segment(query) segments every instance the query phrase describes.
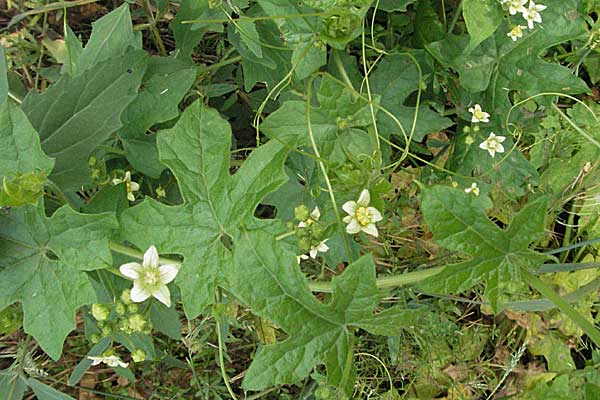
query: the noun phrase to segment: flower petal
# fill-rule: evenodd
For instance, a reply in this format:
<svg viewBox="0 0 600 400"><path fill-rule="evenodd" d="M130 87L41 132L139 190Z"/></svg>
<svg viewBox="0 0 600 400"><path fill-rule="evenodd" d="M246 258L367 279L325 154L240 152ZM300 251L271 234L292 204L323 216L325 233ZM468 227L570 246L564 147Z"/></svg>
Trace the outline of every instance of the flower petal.
<svg viewBox="0 0 600 400"><path fill-rule="evenodd" d="M158 267L160 279L161 283L166 284L167 284L174 280L176 276L179 271L180 266L179 265L171 264L166 264Z"/></svg>
<svg viewBox="0 0 600 400"><path fill-rule="evenodd" d="M496 152L500 153L504 153L505 149L503 145L502 144L498 144L496 147Z"/></svg>
<svg viewBox="0 0 600 400"><path fill-rule="evenodd" d="M92 366L98 365L99 364L103 362L104 358L105 357L101 357L89 356L87 358L92 361Z"/></svg>
<svg viewBox="0 0 600 400"><path fill-rule="evenodd" d="M299 228L304 228L308 226L309 225L305 223L307 222L301 221L300 221L298 225Z"/></svg>
<svg viewBox="0 0 600 400"><path fill-rule="evenodd" d="M355 234L359 232L360 232L361 228L360 225L356 219L352 219L348 224L346 227L346 232L350 234Z"/></svg>
<svg viewBox="0 0 600 400"><path fill-rule="evenodd" d="M319 220L320 216L321 216L320 211L318 207L315 207L311 213L310 216L315 220Z"/></svg>
<svg viewBox="0 0 600 400"><path fill-rule="evenodd" d="M132 202L135 201L135 196L132 192L128 192L127 195L127 199Z"/></svg>
<svg viewBox="0 0 600 400"><path fill-rule="evenodd" d="M375 236L373 237L378 237L378 233L377 229L375 225L372 223L362 227L361 230L370 235Z"/></svg>
<svg viewBox="0 0 600 400"><path fill-rule="evenodd" d="M496 139L498 143L501 143L505 141L506 139L506 137L504 136L496 136Z"/></svg>
<svg viewBox="0 0 600 400"><path fill-rule="evenodd" d="M151 295L147 290L141 287L141 286L134 283L134 285L132 289L131 290L130 296L132 301L135 302L142 302L149 298Z"/></svg>
<svg viewBox="0 0 600 400"><path fill-rule="evenodd" d="M319 250L317 251L323 252L323 253L328 251L329 249L328 245L325 242L327 241L324 241L320 243L317 249Z"/></svg>
<svg viewBox="0 0 600 400"><path fill-rule="evenodd" d="M146 267L158 267L159 263L159 258L157 250L155 246L153 245L152 244L144 254L143 261L143 266Z"/></svg>
<svg viewBox="0 0 600 400"><path fill-rule="evenodd" d="M171 305L170 293L168 287L165 285L160 285L152 292L152 296L159 300L162 303L168 307L172 306Z"/></svg>
<svg viewBox="0 0 600 400"><path fill-rule="evenodd" d="M345 216L342 220L343 222L347 224L351 222L355 217L354 215L349 215Z"/></svg>
<svg viewBox="0 0 600 400"><path fill-rule="evenodd" d="M130 262L132 263L128 263L121 265L119 269L121 273L122 274L128 278L135 280L139 278L140 270L141 272L142 267L139 263L135 262Z"/></svg>
<svg viewBox="0 0 600 400"><path fill-rule="evenodd" d="M383 220L382 214L374 207L368 207L367 210L370 216L371 222L377 222Z"/></svg>
<svg viewBox="0 0 600 400"><path fill-rule="evenodd" d="M311 248L309 253L311 258L315 259L318 253L318 249L313 247L314 248Z"/></svg>
<svg viewBox="0 0 600 400"><path fill-rule="evenodd" d="M366 207L369 205L370 201L370 194L368 190L364 188L359 197L359 198L356 203L357 203L358 206Z"/></svg>
<svg viewBox="0 0 600 400"><path fill-rule="evenodd" d="M136 191L138 191L140 189L140 185L136 182L130 182L130 183L129 187L131 192Z"/></svg>
<svg viewBox="0 0 600 400"><path fill-rule="evenodd" d="M130 182L131 180L131 175L130 171L127 171L123 180L125 182Z"/></svg>
<svg viewBox="0 0 600 400"><path fill-rule="evenodd" d="M358 204L354 201L348 201L342 205L342 209L348 214L351 216L354 216L356 211L357 205Z"/></svg>

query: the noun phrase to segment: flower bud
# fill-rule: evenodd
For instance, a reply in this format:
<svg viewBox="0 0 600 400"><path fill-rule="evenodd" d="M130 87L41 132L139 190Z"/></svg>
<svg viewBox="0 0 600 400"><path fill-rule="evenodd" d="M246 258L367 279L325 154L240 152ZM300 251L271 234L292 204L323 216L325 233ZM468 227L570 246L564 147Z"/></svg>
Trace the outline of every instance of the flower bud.
<svg viewBox="0 0 600 400"><path fill-rule="evenodd" d="M102 336L105 337L111 336L113 333L113 327L109 324L105 324L101 329Z"/></svg>
<svg viewBox="0 0 600 400"><path fill-rule="evenodd" d="M477 125L476 124L473 128L473 132L474 132L476 133L480 131L480 127Z"/></svg>
<svg viewBox="0 0 600 400"><path fill-rule="evenodd" d="M124 304L120 302L117 302L115 305L115 310L118 315L124 315L126 310Z"/></svg>
<svg viewBox="0 0 600 400"><path fill-rule="evenodd" d="M141 332L143 331L145 327L147 322L145 318L140 314L134 314L129 317L128 322L129 322L129 326L133 331L137 332Z"/></svg>
<svg viewBox="0 0 600 400"><path fill-rule="evenodd" d="M131 353L132 359L135 363L137 363L145 361L146 357L146 354L144 350L142 349L136 349Z"/></svg>
<svg viewBox="0 0 600 400"><path fill-rule="evenodd" d="M311 242L310 238L302 238L298 240L298 245L301 253L304 253L309 251L311 247Z"/></svg>
<svg viewBox="0 0 600 400"><path fill-rule="evenodd" d="M107 319L109 317L110 313L110 309L105 305L96 303L92 305L92 314L94 318L98 321L103 321Z"/></svg>
<svg viewBox="0 0 600 400"><path fill-rule="evenodd" d="M96 344L100 341L101 337L101 335L97 333L95 333L90 336L90 340L92 344Z"/></svg>
<svg viewBox="0 0 600 400"><path fill-rule="evenodd" d="M463 128L463 132L466 133L472 132L471 131L471 127L467 126L464 126Z"/></svg>
<svg viewBox="0 0 600 400"><path fill-rule="evenodd" d="M295 218L300 221L304 221L308 219L310 214L310 212L308 208L304 205L300 205L300 206L295 207L294 212Z"/></svg>
<svg viewBox="0 0 600 400"><path fill-rule="evenodd" d="M317 223L313 223L311 227L311 235L313 239L321 239L325 229L324 228L321 224Z"/></svg>
<svg viewBox="0 0 600 400"><path fill-rule="evenodd" d="M137 313L139 309L139 305L134 303L127 305L127 311L129 314L133 314Z"/></svg>
<svg viewBox="0 0 600 400"><path fill-rule="evenodd" d="M123 291L121 295L121 301L125 304L130 304L132 303L131 298L131 290L129 289L127 289Z"/></svg>
<svg viewBox="0 0 600 400"><path fill-rule="evenodd" d="M472 145L474 143L474 139L471 135L467 135L465 139L465 143L468 145Z"/></svg>

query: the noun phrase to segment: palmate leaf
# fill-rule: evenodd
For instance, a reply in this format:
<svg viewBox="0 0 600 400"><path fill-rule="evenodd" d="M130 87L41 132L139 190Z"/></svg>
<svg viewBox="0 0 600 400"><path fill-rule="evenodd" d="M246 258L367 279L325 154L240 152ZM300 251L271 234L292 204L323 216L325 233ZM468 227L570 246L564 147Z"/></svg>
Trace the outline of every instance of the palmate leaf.
<svg viewBox="0 0 600 400"><path fill-rule="evenodd" d="M391 112L399 120L408 138L412 129L415 113L418 112L412 140L421 142L426 134L443 130L453 125L452 120L441 116L428 107L420 104L419 108L404 105L408 97L418 89L419 76L417 67L411 59L405 56L393 55L384 58L378 65L374 73L370 76L371 90L376 93L381 95L381 106ZM390 116L380 111L377 116L377 120L380 132L387 137L394 135L405 141L400 128Z"/></svg>
<svg viewBox="0 0 600 400"><path fill-rule="evenodd" d="M472 259L456 264L448 265L442 272L424 281L420 286L423 290L440 293L455 293L465 291L480 283L485 282L487 295L494 310L500 311L499 297L500 283L519 279L521 270L533 269L544 263L550 257L529 249L529 245L543 236L547 202L547 198L541 197L525 205L514 217L508 229L504 230L489 220L485 212L491 205L488 199L474 196L461 190L441 186L425 189L421 202L421 208L426 221L434 235L434 239L445 248L470 255Z"/></svg>
<svg viewBox="0 0 600 400"><path fill-rule="evenodd" d="M226 270L231 292L243 302L251 306L253 313L272 321L288 333L289 337L284 341L263 347L258 351L244 379L243 385L246 389L259 390L275 385L297 382L307 376L316 365L326 364L329 383L342 388L350 395L354 383L355 373L352 350L355 328L361 328L374 334L397 335L404 326L414 325L422 314L421 311L396 308L390 308L378 314L372 314L381 297L376 286L374 264L371 256L364 256L347 267L343 274L333 279L333 300L327 304L320 303L309 290L306 279L297 266L294 253L289 251L269 233L259 230L243 231L236 239L233 255L233 268Z"/></svg>
<svg viewBox="0 0 600 400"><path fill-rule="evenodd" d="M0 213L0 310L17 301L22 301L24 316L23 325L25 331L33 336L38 342L43 350L54 359L59 358L65 337L75 326L75 312L81 306L95 301L94 290L85 272L104 268L113 265L107 238L117 227L117 221L112 214L85 215L77 213L65 206L56 211L50 219L44 215L44 207L41 201L37 207L30 205Z"/></svg>
<svg viewBox="0 0 600 400"><path fill-rule="evenodd" d="M57 82L41 94L29 92L21 107L39 134L43 150L57 161L51 176L52 180L64 190L68 191L77 190L91 181L88 160L92 151L122 125L119 118L122 111L135 97L146 68L147 54L140 50L132 50L121 57L100 63L76 77L65 75Z"/></svg>
<svg viewBox="0 0 600 400"><path fill-rule="evenodd" d="M185 203L177 206L168 206L148 198L140 205L124 211L121 218L123 237L143 250L154 244L161 253L183 254L184 260L176 281L181 290L184 309L189 319L200 314L206 306L213 303L216 285L222 283L223 269L231 264L231 255L224 243L235 235L241 222L264 225L269 223L256 220L253 216L254 210L263 197L286 182L287 177L282 169L287 153L283 146L273 141L260 147L251 154L234 176L229 175L231 138L231 129L228 123L214 110L197 101L186 109L181 118L173 128L158 133L158 146L160 159L176 176Z"/></svg>

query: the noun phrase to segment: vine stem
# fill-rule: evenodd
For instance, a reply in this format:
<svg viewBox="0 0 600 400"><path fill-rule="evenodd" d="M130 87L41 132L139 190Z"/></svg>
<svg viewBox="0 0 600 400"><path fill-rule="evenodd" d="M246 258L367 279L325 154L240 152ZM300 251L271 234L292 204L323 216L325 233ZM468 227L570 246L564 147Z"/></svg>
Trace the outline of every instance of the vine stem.
<svg viewBox="0 0 600 400"><path fill-rule="evenodd" d="M600 346L600 330L598 330L594 324L589 321L583 316L564 299L537 277L523 269L522 274L525 282L553 303L562 312L566 315L580 328L584 331L597 346Z"/></svg>
<svg viewBox="0 0 600 400"><path fill-rule="evenodd" d="M219 365L223 381L230 395L233 400L238 400L238 399L230 385L229 380L225 366L224 357L224 348L221 327L219 320L222 316L215 316L216 330L217 331L218 343Z"/></svg>
<svg viewBox="0 0 600 400"><path fill-rule="evenodd" d="M331 183L327 173L327 170L324 164L321 160L320 154L314 138L314 134L311 121L311 105L313 78L309 82L307 90L306 103L306 116L309 140L314 153L318 160L317 161L326 184L329 195L336 218L337 222L343 241L348 260L351 264L352 260L352 255L345 230L344 229L344 225L338 209L337 204Z"/></svg>
<svg viewBox="0 0 600 400"><path fill-rule="evenodd" d="M376 279L376 285L378 289L390 289L416 283L439 273L444 267L443 266L410 272L404 274L384 277ZM135 249L112 241L109 241L109 247L113 252L139 259L143 259L143 253ZM312 292L319 292L328 293L332 292L332 286L331 282L321 281L309 281L308 286ZM161 264L170 264L181 265L181 262L177 260L163 257L159 258Z"/></svg>

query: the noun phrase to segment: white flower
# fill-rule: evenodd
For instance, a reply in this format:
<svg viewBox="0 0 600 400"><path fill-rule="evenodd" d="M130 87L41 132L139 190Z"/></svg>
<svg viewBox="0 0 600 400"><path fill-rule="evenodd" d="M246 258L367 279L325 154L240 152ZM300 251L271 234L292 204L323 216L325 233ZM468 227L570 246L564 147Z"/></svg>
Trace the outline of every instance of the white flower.
<svg viewBox="0 0 600 400"><path fill-rule="evenodd" d="M378 232L375 226L375 222L381 221L383 218L380 212L375 208L369 206L370 200L370 195L368 190L364 189L361 193L357 201L347 201L342 207L348 215L343 219L344 223L347 223L346 231L350 234L355 234L361 231L376 237L378 236Z"/></svg>
<svg viewBox="0 0 600 400"><path fill-rule="evenodd" d="M496 152L499 153L503 153L505 150L501 143L505 141L506 138L503 136L496 136L492 131L488 138L482 142L479 146L482 150L487 150L492 157L494 157Z"/></svg>
<svg viewBox="0 0 600 400"><path fill-rule="evenodd" d="M480 190L477 184L478 183L473 182L469 188L464 189L465 193L472 193L476 196L479 196L480 192Z"/></svg>
<svg viewBox="0 0 600 400"><path fill-rule="evenodd" d="M310 252L309 253L311 258L315 259L318 253L319 252L326 253L329 249L329 248L326 243L328 239L325 239L315 246L311 246Z"/></svg>
<svg viewBox="0 0 600 400"><path fill-rule="evenodd" d="M540 12L548 8L544 5L538 4L536 5L533 0L530 0L528 8L524 10L522 15L528 23L528 27L533 30L534 26L534 22L542 23L542 19L540 13Z"/></svg>
<svg viewBox="0 0 600 400"><path fill-rule="evenodd" d="M527 9L523 6L527 3L527 0L508 0L503 3L508 5L509 7L509 14L514 15L518 13L522 13Z"/></svg>
<svg viewBox="0 0 600 400"><path fill-rule="evenodd" d="M144 255L142 264L134 262L121 265L120 272L125 276L133 280L134 284L130 294L132 302L142 302L152 296L157 299L168 307L171 305L170 294L167 284L174 280L179 270L179 265L171 264L159 265L159 258L157 250L154 245L150 247Z"/></svg>
<svg viewBox="0 0 600 400"><path fill-rule="evenodd" d="M517 25L512 28L512 30L506 35L509 37L514 41L516 41L520 38L523 37L523 28L525 28L526 27L519 25Z"/></svg>
<svg viewBox="0 0 600 400"><path fill-rule="evenodd" d="M470 120L474 123L483 122L489 122L489 120L490 114L486 112L482 111L481 107L479 104L475 104L474 107L469 108L468 111L473 114L472 115L472 120Z"/></svg>
<svg viewBox="0 0 600 400"><path fill-rule="evenodd" d="M298 225L298 227L302 228L306 227L310 225L315 221L318 221L320 217L320 210L316 206L311 213L309 218L305 221L300 221Z"/></svg>
<svg viewBox="0 0 600 400"><path fill-rule="evenodd" d="M135 200L135 196L133 192L138 191L140 188L139 184L131 180L131 172L127 171L124 178L122 179L116 178L112 180L113 185L117 185L123 183L125 183L126 186L127 198L130 202Z"/></svg>
<svg viewBox="0 0 600 400"><path fill-rule="evenodd" d="M86 357L91 360L92 360L92 366L99 365L97 364L103 363L111 367L118 367L127 368L129 364L122 361L119 357L114 355L109 355L111 356L97 356L99 357L91 356Z"/></svg>
<svg viewBox="0 0 600 400"><path fill-rule="evenodd" d="M315 259L317 256L318 252L322 252L323 253L328 252L329 248L326 243L328 239L325 239L316 245L312 246L309 252L311 258ZM305 254L302 254L295 257L298 264L303 260L305 260L309 259L309 256Z"/></svg>

